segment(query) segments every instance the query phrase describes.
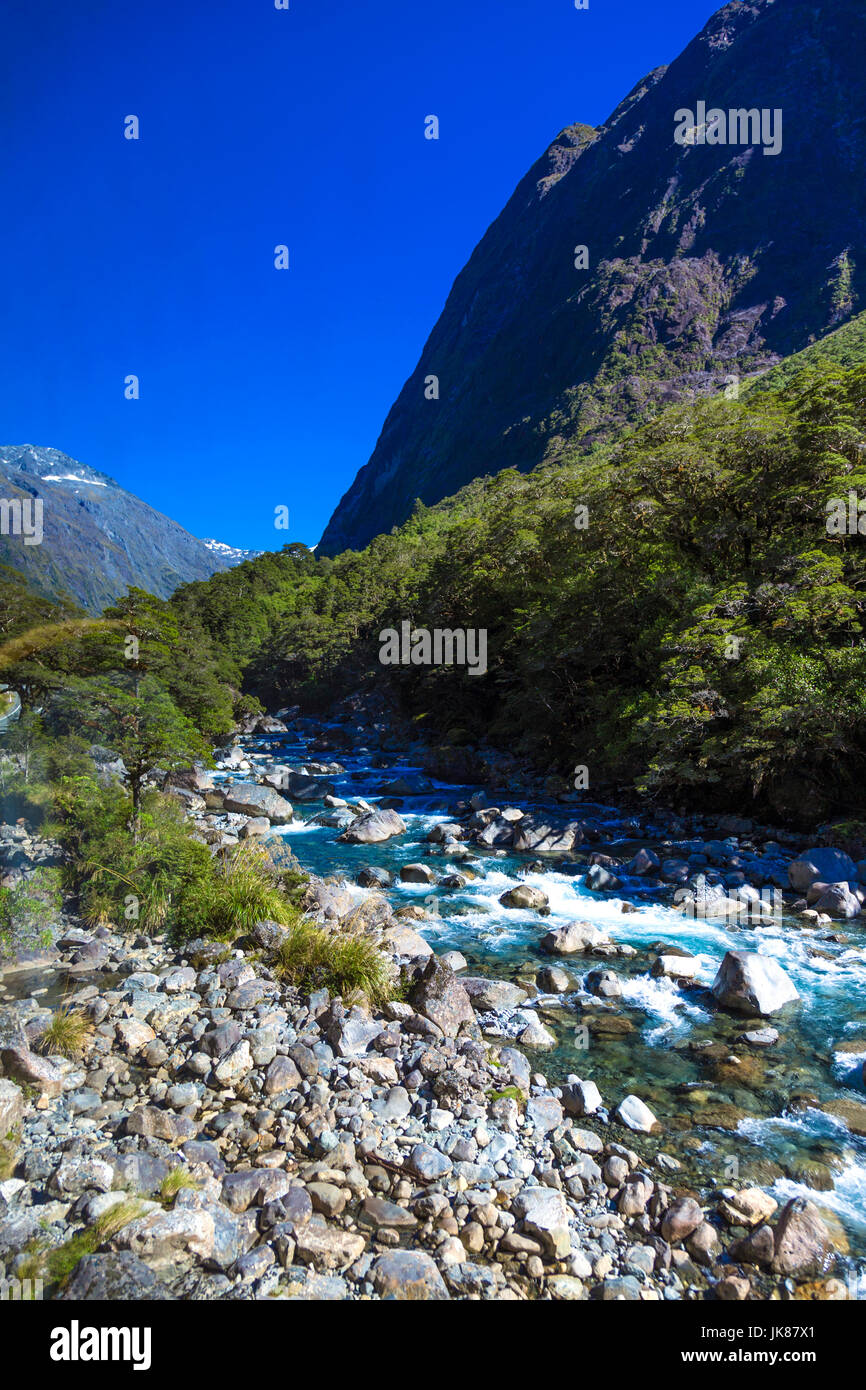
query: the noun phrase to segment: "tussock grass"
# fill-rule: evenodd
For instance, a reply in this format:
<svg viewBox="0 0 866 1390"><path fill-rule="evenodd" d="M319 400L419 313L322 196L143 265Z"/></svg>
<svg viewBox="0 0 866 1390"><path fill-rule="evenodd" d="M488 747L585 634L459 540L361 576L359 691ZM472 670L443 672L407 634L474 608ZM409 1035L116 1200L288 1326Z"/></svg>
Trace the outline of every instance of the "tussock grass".
<svg viewBox="0 0 866 1390"><path fill-rule="evenodd" d="M200 1189L201 1183L182 1167L176 1167L163 1180L160 1186L159 1196L164 1205L170 1205L179 1191L186 1189Z"/></svg>
<svg viewBox="0 0 866 1390"><path fill-rule="evenodd" d="M356 934L331 934L304 920L298 920L291 925L286 936L277 949L275 972L283 981L307 993L323 988L351 1003L364 995L375 1008L394 997L395 983L390 963L369 938Z"/></svg>
<svg viewBox="0 0 866 1390"><path fill-rule="evenodd" d="M76 1061L82 1056L93 1032L93 1025L80 1009L64 1008L54 1014L39 1039L39 1050L46 1054L55 1053Z"/></svg>
<svg viewBox="0 0 866 1390"><path fill-rule="evenodd" d="M45 1252L43 1268L50 1283L62 1286L68 1280L81 1258L94 1253L125 1226L142 1214L142 1204L134 1199L129 1199L114 1206L90 1226L79 1232L63 1245Z"/></svg>
<svg viewBox="0 0 866 1390"><path fill-rule="evenodd" d="M208 934L220 939L227 939L250 931L258 921L270 920L289 927L299 920L299 911L285 896L276 882L266 853L258 846L248 844L242 846L220 866L213 879L201 888L202 900L200 907L206 917Z"/></svg>
<svg viewBox="0 0 866 1390"><path fill-rule="evenodd" d="M13 1177L20 1145L20 1137L18 1131L13 1128L0 1142L0 1182Z"/></svg>

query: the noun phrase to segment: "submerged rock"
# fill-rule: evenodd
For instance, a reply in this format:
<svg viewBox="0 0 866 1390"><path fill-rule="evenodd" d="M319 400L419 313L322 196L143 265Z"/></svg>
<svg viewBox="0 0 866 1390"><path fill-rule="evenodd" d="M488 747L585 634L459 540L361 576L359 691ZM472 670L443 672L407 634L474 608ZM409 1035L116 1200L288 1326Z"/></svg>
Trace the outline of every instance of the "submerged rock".
<svg viewBox="0 0 866 1390"><path fill-rule="evenodd" d="M647 1105L635 1095L628 1095L616 1108L615 1115L626 1127L636 1132L651 1133L655 1129L660 1128L659 1122Z"/></svg>

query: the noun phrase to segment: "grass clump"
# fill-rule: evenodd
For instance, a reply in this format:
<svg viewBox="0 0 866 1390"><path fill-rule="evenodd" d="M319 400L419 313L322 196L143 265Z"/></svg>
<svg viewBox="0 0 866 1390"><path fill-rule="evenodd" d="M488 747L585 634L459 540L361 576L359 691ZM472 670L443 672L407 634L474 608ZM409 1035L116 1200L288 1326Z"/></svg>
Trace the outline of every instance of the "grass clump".
<svg viewBox="0 0 866 1390"><path fill-rule="evenodd" d="M494 1090L487 1093L488 1099L490 1103L503 1099L512 1099L522 1108L525 1103L525 1097L518 1087L514 1086L509 1086L499 1090Z"/></svg>
<svg viewBox="0 0 866 1390"><path fill-rule="evenodd" d="M91 1225L83 1229L62 1245L46 1252L44 1258L44 1267L49 1283L61 1286L67 1281L81 1259L96 1252L101 1246L142 1213L141 1203L133 1198L119 1203L101 1216Z"/></svg>
<svg viewBox="0 0 866 1390"><path fill-rule="evenodd" d="M0 1140L0 1182L13 1177L18 1153L20 1146L20 1136L17 1129L11 1129L3 1140Z"/></svg>
<svg viewBox="0 0 866 1390"><path fill-rule="evenodd" d="M197 886L196 901L185 904L194 910L190 916L203 918L202 927L210 935L220 938L230 938L250 931L258 921L271 920L285 926L292 926L299 918L298 909L288 901L275 880L267 853L258 846L246 844L237 849L229 859L215 866L215 871L208 881ZM183 904L179 915L183 917Z"/></svg>
<svg viewBox="0 0 866 1390"><path fill-rule="evenodd" d="M93 1025L83 1012L74 1008L63 1008L54 1014L39 1039L39 1050L46 1054L58 1054L73 1060L78 1060L83 1054L93 1031Z"/></svg>
<svg viewBox="0 0 866 1390"><path fill-rule="evenodd" d="M178 1192L184 1189L198 1190L202 1184L182 1167L176 1167L163 1180L160 1186L159 1196L163 1204L167 1206L171 1204Z"/></svg>
<svg viewBox="0 0 866 1390"><path fill-rule="evenodd" d="M300 920L292 924L277 951L275 972L282 980L308 994L323 987L333 996L339 996L351 1003L363 995L376 1008L394 997L395 986L390 963L370 939L356 934L348 935L331 934L306 921Z"/></svg>

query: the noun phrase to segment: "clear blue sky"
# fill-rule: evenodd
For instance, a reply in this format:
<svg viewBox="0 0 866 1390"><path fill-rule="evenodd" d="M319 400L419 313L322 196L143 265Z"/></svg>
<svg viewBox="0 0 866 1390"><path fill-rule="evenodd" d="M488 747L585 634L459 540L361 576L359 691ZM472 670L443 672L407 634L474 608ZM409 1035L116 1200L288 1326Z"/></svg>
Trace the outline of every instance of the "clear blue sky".
<svg viewBox="0 0 866 1390"><path fill-rule="evenodd" d="M576 120L599 124L643 74L676 56L717 7L713 0L592 0L586 12L563 0L291 0L287 13L268 0L80 0L71 3L4 0L0 21L0 165L4 200L0 244L4 274L0 339L0 443L48 444L101 469L196 533L248 547L274 548L289 538L316 542L335 504L371 453L389 408L413 367L457 273L524 173L562 127ZM272 249L281 242L290 246L291 270L274 270ZM124 377L140 376L141 400L123 400ZM290 533L272 529L277 505L290 507ZM124 116L140 117L140 141L123 139ZM440 117L440 142L424 140L424 117Z"/></svg>

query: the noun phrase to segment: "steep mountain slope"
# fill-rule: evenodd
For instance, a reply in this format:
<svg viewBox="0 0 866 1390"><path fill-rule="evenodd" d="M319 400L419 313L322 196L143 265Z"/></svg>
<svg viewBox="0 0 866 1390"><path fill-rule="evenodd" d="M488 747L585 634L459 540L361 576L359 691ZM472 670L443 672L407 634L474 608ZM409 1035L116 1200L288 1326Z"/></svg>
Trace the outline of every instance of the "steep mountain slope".
<svg viewBox="0 0 866 1390"><path fill-rule="evenodd" d="M22 573L35 590L52 597L65 591L89 611L99 611L133 584L166 598L182 583L205 578L227 567L227 561L179 525L118 485L113 479L54 449L23 445L0 447L0 499L42 499L43 537L40 544L25 544L23 536L0 534L0 561Z"/></svg>
<svg viewBox="0 0 866 1390"><path fill-rule="evenodd" d="M419 361L386 421L374 453L338 506L320 544L324 555L359 546L406 518L416 497L432 504L474 478L512 465L524 470L648 415L660 405L718 391L729 377L757 374L847 320L863 300L866 283L866 193L861 174L866 158L866 13L861 0L735 0L720 10L674 63L647 76L597 131L579 124L567 128L526 176L459 276ZM710 144L705 125L691 144L677 144L678 111L710 108L782 111L782 148L773 155L757 144ZM575 247L587 247L588 269L576 269ZM428 377L439 379L439 399L425 398Z"/></svg>

